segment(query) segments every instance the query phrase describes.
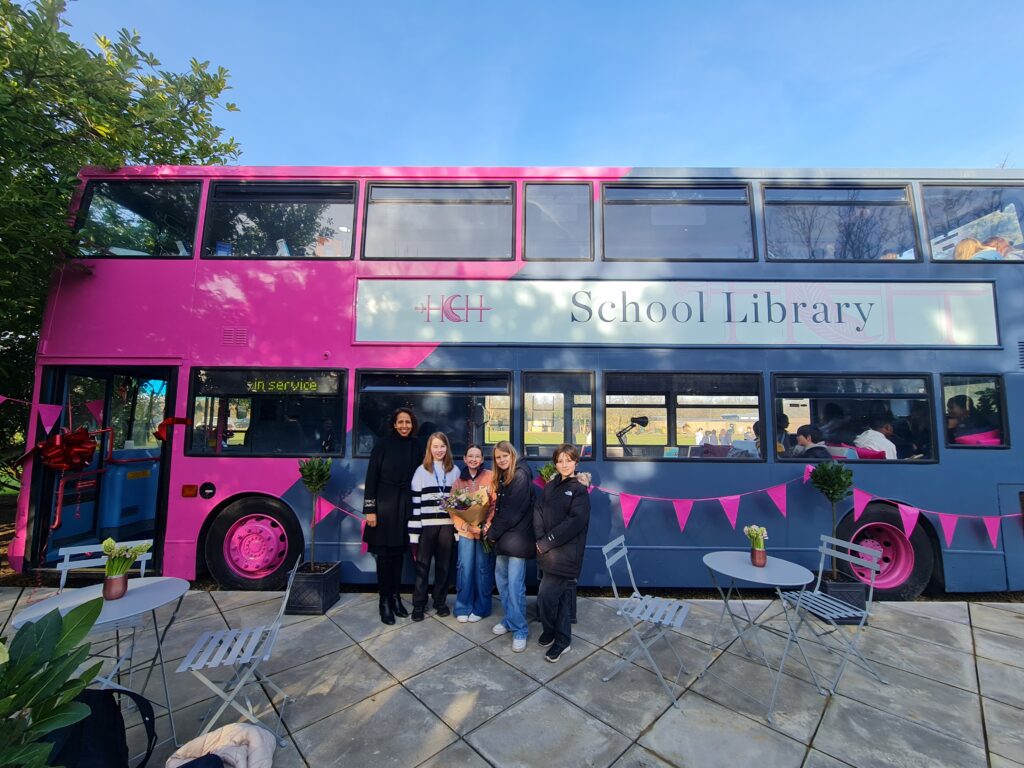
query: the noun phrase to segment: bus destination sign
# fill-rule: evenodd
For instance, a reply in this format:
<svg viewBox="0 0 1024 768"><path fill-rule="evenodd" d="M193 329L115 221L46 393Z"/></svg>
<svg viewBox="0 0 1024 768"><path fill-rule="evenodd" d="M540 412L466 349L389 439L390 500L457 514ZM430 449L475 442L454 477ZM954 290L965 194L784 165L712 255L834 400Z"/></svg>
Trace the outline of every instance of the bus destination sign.
<svg viewBox="0 0 1024 768"><path fill-rule="evenodd" d="M989 282L716 282L688 281L424 280L403 281L364 279L358 281L356 343L412 343L718 346L801 346L988 347L999 345L993 287Z"/></svg>

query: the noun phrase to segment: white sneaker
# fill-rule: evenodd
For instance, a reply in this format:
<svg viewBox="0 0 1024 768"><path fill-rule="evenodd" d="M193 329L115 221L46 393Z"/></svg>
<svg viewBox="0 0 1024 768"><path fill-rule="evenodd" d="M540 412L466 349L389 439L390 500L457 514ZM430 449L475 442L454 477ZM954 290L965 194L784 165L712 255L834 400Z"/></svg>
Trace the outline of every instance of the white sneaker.
<svg viewBox="0 0 1024 768"><path fill-rule="evenodd" d="M464 620L471 623L475 623L481 621L483 618L473 613L470 613ZM463 620L461 617L460 616L460 620Z"/></svg>
<svg viewBox="0 0 1024 768"><path fill-rule="evenodd" d="M527 638L514 638L512 644L512 648L513 652L517 653L525 651L527 646Z"/></svg>
<svg viewBox="0 0 1024 768"><path fill-rule="evenodd" d="M475 620L470 616L464 615L460 615L456 617L459 623L466 623L469 621Z"/></svg>
<svg viewBox="0 0 1024 768"><path fill-rule="evenodd" d="M493 626L492 630L493 634L498 635L502 635L508 632L507 628L501 621Z"/></svg>

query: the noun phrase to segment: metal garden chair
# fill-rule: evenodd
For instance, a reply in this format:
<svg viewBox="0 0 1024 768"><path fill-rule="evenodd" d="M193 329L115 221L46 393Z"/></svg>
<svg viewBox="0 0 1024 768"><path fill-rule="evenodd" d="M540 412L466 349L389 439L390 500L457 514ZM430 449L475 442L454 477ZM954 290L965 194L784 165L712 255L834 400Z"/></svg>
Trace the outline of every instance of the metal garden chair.
<svg viewBox="0 0 1024 768"><path fill-rule="evenodd" d="M205 723L199 735L208 733L227 707L231 706L249 721L270 731L269 727L256 716L254 707L246 691L247 686L262 683L268 686L282 697L276 725L272 732L280 745L285 746L287 740L280 735L286 704L294 701L275 683L263 674L259 668L262 663L270 659L280 630L285 609L301 558L299 558L289 575L285 592L275 619L271 624L239 629L226 629L206 633L197 640L177 669L178 673L189 671L221 699L220 705L211 716L210 712L218 702L212 703L204 718ZM208 672L221 668L232 670L229 679L217 682L208 677ZM241 694L245 703L244 707L235 700Z"/></svg>
<svg viewBox="0 0 1024 768"><path fill-rule="evenodd" d="M880 554L878 550L828 536L822 534L818 550L821 554L817 580L812 590L782 592L782 598L795 608L799 621L796 628L797 634L806 623L826 649L843 657L834 679L828 689L834 694L852 655L854 663L867 671L883 684L888 683L858 649L858 645L871 609L876 576L880 570ZM827 558L842 560L870 574L868 592L864 609L858 608L822 592L820 588ZM843 631L850 628L853 622L857 622L851 631ZM839 625L840 620L845 622L844 627ZM812 622L811 616L818 621ZM825 628L819 630L819 624Z"/></svg>
<svg viewBox="0 0 1024 768"><path fill-rule="evenodd" d="M643 595L638 590L633 572L629 562L624 536L620 536L602 548L616 602L616 614L623 617L637 646L619 662L603 679L604 683L611 680L618 672L642 653L649 662L675 707L680 709L676 694L670 686L650 651L651 646L659 639L664 638L679 664L675 679L677 685L680 675L686 671L683 661L667 636L668 630L680 628L687 617L690 606L682 601ZM620 594L616 579L616 570L622 573L623 567L629 582L630 594ZM620 568L614 567L621 562Z"/></svg>

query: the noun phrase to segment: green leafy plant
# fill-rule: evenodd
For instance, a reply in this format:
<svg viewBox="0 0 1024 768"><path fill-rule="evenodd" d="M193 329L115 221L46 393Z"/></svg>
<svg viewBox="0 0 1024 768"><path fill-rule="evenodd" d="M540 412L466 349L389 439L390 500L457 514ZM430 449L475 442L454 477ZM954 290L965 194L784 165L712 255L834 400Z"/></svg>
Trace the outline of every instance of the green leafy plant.
<svg viewBox="0 0 1024 768"><path fill-rule="evenodd" d="M106 569L106 577L123 576L131 567L139 556L151 549L152 543L148 542L131 546L116 543L111 537L102 542L102 552L107 556Z"/></svg>
<svg viewBox="0 0 1024 768"><path fill-rule="evenodd" d="M328 483L330 478L331 464L331 459L320 457L312 457L305 460L299 460L298 465L303 484L312 496L312 514L310 526L311 537L310 558L310 569L315 568L316 561L315 550L315 528L317 501L321 493Z"/></svg>
<svg viewBox="0 0 1024 768"><path fill-rule="evenodd" d="M749 540L752 548L756 550L761 550L765 549L764 543L768 536L766 528L761 526L752 525L743 527L743 532Z"/></svg>
<svg viewBox="0 0 1024 768"><path fill-rule="evenodd" d="M831 461L817 465L810 475L811 484L831 503L832 517L831 535L834 539L837 535L837 516L836 505L851 495L853 487L853 473L849 468L837 462ZM837 564L833 558L832 567L832 578L837 580L838 576Z"/></svg>
<svg viewBox="0 0 1024 768"><path fill-rule="evenodd" d="M25 624L7 644L0 643L0 768L19 766L41 768L48 766L53 744L39 741L53 731L73 724L87 717L91 711L86 705L72 700L94 679L102 664L94 664L76 676L76 671L88 657L90 646L83 641L99 616L104 600L97 598L73 609L64 617L55 609L36 622Z"/></svg>
<svg viewBox="0 0 1024 768"><path fill-rule="evenodd" d="M554 477L558 475L557 469L552 462L548 462L539 470L539 474L546 483Z"/></svg>

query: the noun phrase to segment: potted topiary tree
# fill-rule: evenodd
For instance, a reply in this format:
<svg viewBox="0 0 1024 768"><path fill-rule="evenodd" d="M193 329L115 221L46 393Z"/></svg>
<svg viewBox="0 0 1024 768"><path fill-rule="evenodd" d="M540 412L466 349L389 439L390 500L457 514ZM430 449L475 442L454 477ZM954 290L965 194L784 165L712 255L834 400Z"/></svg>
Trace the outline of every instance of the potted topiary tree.
<svg viewBox="0 0 1024 768"><path fill-rule="evenodd" d="M321 615L339 600L340 562L321 563L317 561L315 549L316 514L319 496L330 480L331 459L321 457L312 457L298 462L299 471L303 484L310 493L312 499L310 525L310 559L300 566L295 578L286 608L286 614Z"/></svg>
<svg viewBox="0 0 1024 768"><path fill-rule="evenodd" d="M853 490L853 471L848 467L833 460L816 465L810 476L811 483L831 504L831 536L837 539L837 504L849 497ZM866 585L848 573L840 573L837 560L832 559L830 578L822 578L821 589L831 596L855 606L864 609L866 602Z"/></svg>

